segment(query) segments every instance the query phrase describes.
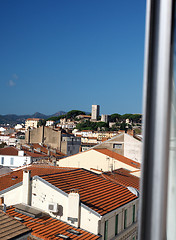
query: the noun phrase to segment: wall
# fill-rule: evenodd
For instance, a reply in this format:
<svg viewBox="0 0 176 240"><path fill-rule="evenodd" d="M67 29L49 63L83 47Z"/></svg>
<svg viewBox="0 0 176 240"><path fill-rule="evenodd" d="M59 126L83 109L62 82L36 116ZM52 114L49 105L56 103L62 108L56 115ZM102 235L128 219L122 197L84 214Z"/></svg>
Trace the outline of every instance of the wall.
<svg viewBox="0 0 176 240"><path fill-rule="evenodd" d="M43 143L48 144L53 148L58 148L56 149L60 150L61 138L61 131L56 131L49 127L44 127L44 131L42 126L36 129L31 130L29 135L29 130L26 132L25 137L25 142L28 143L28 139L30 139L29 143ZM30 138L29 136L30 134Z"/></svg>
<svg viewBox="0 0 176 240"><path fill-rule="evenodd" d="M135 171L137 169L117 160L115 160L112 158L108 157L104 154L100 153L95 150L92 149L85 152L82 152L78 154L59 160L59 166L62 167L77 167L84 168L89 170L92 168L94 168L100 170L107 171L111 170L111 165L113 162L113 169L121 168L125 168L129 170Z"/></svg>
<svg viewBox="0 0 176 240"><path fill-rule="evenodd" d="M21 203L22 201L22 184L19 184L18 187L14 188L13 187L8 189L12 189L6 192L2 191L0 192L0 196L3 196L4 198L4 203L8 206L9 206Z"/></svg>
<svg viewBox="0 0 176 240"><path fill-rule="evenodd" d="M7 155L0 155L0 165L7 166L8 166L12 168L14 168L22 166L26 164L30 164L32 160L31 161L31 157L23 156L15 156L11 155L13 156ZM2 157L4 157L4 164L2 164ZM11 158L13 158L13 165L11 165Z"/></svg>
<svg viewBox="0 0 176 240"><path fill-rule="evenodd" d="M38 128L31 130L27 130L25 134L25 142L28 143L40 143L42 142L42 138L43 128L41 127L39 128Z"/></svg>
<svg viewBox="0 0 176 240"><path fill-rule="evenodd" d="M58 148L56 149L60 150L61 144L61 131L56 131L51 128L47 127L45 127L44 132L44 142L45 144L49 144L52 148Z"/></svg>
<svg viewBox="0 0 176 240"><path fill-rule="evenodd" d="M125 240L129 238L130 239L137 236L137 225L138 227L137 220L138 217L137 217L139 205L139 200L137 199L132 202L115 210L104 216L102 218L100 226L100 232L102 236L102 239L104 239L104 231L105 221L108 220L108 239L123 239ZM125 230L124 228L124 210L127 209L127 226ZM118 233L115 237L115 224L116 220L115 220L117 213L118 215ZM132 222L133 218L133 206L135 203L135 221L134 223Z"/></svg>
<svg viewBox="0 0 176 240"><path fill-rule="evenodd" d="M125 156L133 160L141 162L142 152L142 142L132 137L127 134L125 134L124 139L124 156Z"/></svg>
<svg viewBox="0 0 176 240"><path fill-rule="evenodd" d="M96 148L102 148L104 147L114 151L122 155L135 161L141 162L142 150L142 142L127 134L121 134L117 136L96 146ZM119 149L114 148L114 144L121 144L121 148Z"/></svg>
<svg viewBox="0 0 176 240"><path fill-rule="evenodd" d="M36 178L33 182L32 187L32 200L31 205L38 208L42 209L46 212L47 212L52 216L73 225L73 226L77 227L77 223L73 224L72 222L67 219L68 215L68 196L69 195L64 192L52 188L50 184L47 183ZM100 215L99 217L97 213L95 213L89 208L82 204L81 203L80 210L80 227L95 234L98 234L98 222L100 219ZM58 203L59 207L59 211L60 210L58 214L54 214L48 211L48 203L50 203L51 202Z"/></svg>

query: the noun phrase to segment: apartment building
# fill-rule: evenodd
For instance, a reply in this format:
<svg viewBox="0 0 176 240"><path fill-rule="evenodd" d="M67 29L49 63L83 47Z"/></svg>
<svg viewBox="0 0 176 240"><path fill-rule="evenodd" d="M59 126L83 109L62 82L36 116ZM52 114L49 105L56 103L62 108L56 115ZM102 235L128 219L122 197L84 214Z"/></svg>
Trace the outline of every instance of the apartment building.
<svg viewBox="0 0 176 240"><path fill-rule="evenodd" d="M32 128L37 128L37 126L39 122L41 119L39 118L28 118L27 120L26 118L25 125L25 130L28 130L29 128L34 129Z"/></svg>
<svg viewBox="0 0 176 240"><path fill-rule="evenodd" d="M42 172L35 166L4 175L5 176L0 177L0 183L3 182L0 186L0 195L7 207L9 206L23 203L27 205L41 210L47 213L52 217L65 222L76 228L80 228L99 236L101 240L120 239L137 239L137 225L138 203L138 197L126 187L108 180L99 175L83 169L59 168L51 168L50 174L48 174L48 170L44 175L44 166ZM10 177L17 175L14 182ZM3 180L8 179L8 181Z"/></svg>

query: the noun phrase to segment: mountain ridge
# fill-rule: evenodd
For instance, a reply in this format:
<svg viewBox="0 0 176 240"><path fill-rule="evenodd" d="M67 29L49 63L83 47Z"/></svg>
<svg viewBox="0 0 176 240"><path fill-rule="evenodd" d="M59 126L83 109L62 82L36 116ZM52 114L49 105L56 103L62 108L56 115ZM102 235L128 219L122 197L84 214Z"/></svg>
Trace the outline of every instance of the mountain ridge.
<svg viewBox="0 0 176 240"><path fill-rule="evenodd" d="M42 113L38 112L36 112L33 114L32 115L28 114L21 115L13 114L0 115L0 124L7 124L14 125L18 123L24 123L27 118L36 118L47 119L54 116L59 116L67 113L64 111L59 111L55 113L50 115L46 115Z"/></svg>

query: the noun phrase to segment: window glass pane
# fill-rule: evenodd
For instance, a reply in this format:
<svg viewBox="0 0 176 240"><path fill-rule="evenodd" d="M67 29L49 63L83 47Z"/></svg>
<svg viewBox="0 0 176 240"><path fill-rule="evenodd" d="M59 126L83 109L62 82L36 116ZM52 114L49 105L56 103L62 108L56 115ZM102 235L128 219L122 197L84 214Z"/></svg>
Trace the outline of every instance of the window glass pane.
<svg viewBox="0 0 176 240"><path fill-rule="evenodd" d="M108 221L109 220L105 221L104 232L104 240L107 240L108 238Z"/></svg>
<svg viewBox="0 0 176 240"><path fill-rule="evenodd" d="M1 159L1 163L3 166L4 162L4 157L2 157Z"/></svg>
<svg viewBox="0 0 176 240"><path fill-rule="evenodd" d="M126 229L127 225L127 208L124 212L124 229Z"/></svg>
<svg viewBox="0 0 176 240"><path fill-rule="evenodd" d="M132 221L134 224L135 220L135 205L133 205L133 217Z"/></svg>
<svg viewBox="0 0 176 240"><path fill-rule="evenodd" d="M13 165L14 163L14 158L11 158L10 161L10 165Z"/></svg>
<svg viewBox="0 0 176 240"><path fill-rule="evenodd" d="M119 234L118 233L118 215L117 213L115 220L115 235Z"/></svg>

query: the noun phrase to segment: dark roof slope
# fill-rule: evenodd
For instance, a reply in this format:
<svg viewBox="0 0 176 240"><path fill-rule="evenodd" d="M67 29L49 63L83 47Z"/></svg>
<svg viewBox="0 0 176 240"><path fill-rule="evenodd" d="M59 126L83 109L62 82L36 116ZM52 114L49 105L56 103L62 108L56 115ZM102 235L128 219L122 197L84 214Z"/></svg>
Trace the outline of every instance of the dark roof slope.
<svg viewBox="0 0 176 240"><path fill-rule="evenodd" d="M106 180L97 174L96 174L84 169L75 169L70 171L47 175L41 176L42 178L56 187L67 193L69 193L71 189L78 189L80 196L81 202L95 211L102 215L114 210L119 207L124 205L138 198L133 194L125 187Z"/></svg>
<svg viewBox="0 0 176 240"><path fill-rule="evenodd" d="M10 239L19 237L23 235L31 232L31 229L27 227L27 226L16 220L2 211L1 209L0 211L0 239L7 240L5 239Z"/></svg>

